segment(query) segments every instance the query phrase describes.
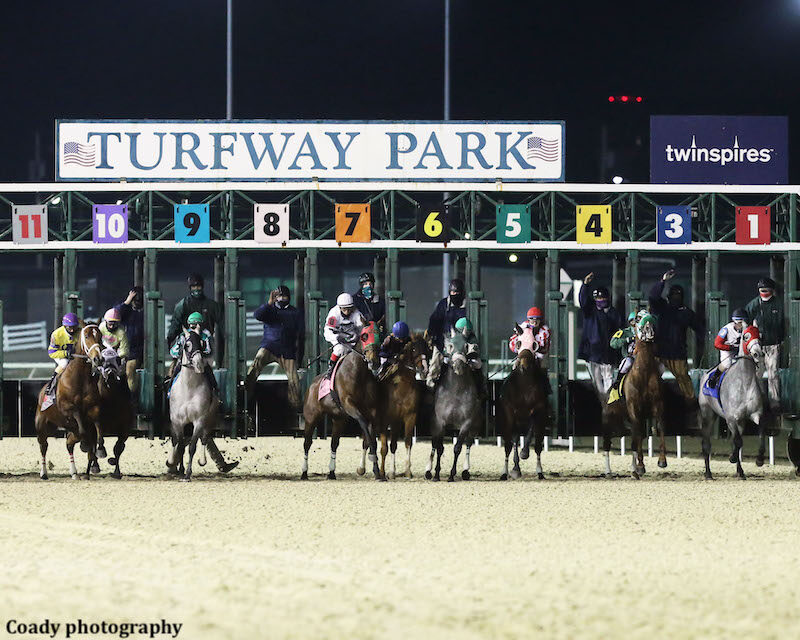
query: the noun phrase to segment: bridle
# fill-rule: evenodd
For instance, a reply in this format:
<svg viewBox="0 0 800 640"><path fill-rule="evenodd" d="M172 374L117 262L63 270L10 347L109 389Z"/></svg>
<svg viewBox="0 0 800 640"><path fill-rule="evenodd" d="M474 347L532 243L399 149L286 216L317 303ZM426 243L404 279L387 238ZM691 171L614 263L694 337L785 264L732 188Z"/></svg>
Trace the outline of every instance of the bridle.
<svg viewBox="0 0 800 640"><path fill-rule="evenodd" d="M92 344L91 346L87 346L86 333L87 329L93 328L97 328L97 324L89 324L81 329L81 346L85 355L84 355L87 359L91 359L92 350L97 349L98 353L98 359L102 354L101 346L97 343ZM83 355L81 354L75 354L78 355Z"/></svg>

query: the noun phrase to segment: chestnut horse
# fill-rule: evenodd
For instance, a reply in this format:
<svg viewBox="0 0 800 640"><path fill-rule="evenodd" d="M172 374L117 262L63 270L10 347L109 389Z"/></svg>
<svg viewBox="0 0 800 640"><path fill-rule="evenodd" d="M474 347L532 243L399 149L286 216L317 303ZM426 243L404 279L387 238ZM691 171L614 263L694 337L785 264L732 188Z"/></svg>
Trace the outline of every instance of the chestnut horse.
<svg viewBox="0 0 800 640"><path fill-rule="evenodd" d="M516 367L507 378L503 386L498 401L496 414L498 430L504 441L505 453L505 464L500 480L515 479L521 477L519 449L519 438L524 435L525 445L522 458L527 458L527 447L532 437L537 459L537 473L539 480L544 478L541 461L544 437L551 420L547 391L546 372L529 348L523 348L519 352ZM508 470L508 459L513 447L514 453L514 466L510 474Z"/></svg>
<svg viewBox="0 0 800 640"><path fill-rule="evenodd" d="M309 386L304 403L303 414L305 424L304 431L304 457L301 479L308 479L308 457L314 430L326 414L332 418L331 451L328 479L335 479L336 453L342 431L348 418L353 418L358 422L365 442L369 447L370 459L373 463L373 471L376 479L384 480L377 463L377 436L382 424L379 383L373 373L379 367L378 346L371 328L367 326L362 333L357 348L340 357L335 374L332 391L319 399L319 388L324 376L319 374Z"/></svg>
<svg viewBox="0 0 800 640"><path fill-rule="evenodd" d="M102 336L96 324L81 326L73 357L59 376L54 403L46 409L42 409L45 387L40 391L35 418L35 424L42 457L40 475L41 479L47 479L47 437L55 434L58 427L68 430L67 447L70 457L70 473L73 478L78 477L73 454L75 442L80 442L82 450L88 453L87 478L92 470L99 471L97 463L97 445L101 419L104 415L101 404L100 386L104 384L100 375L104 362L103 355ZM118 439L114 449L116 466L114 476L119 478L119 456L124 448L127 430Z"/></svg>
<svg viewBox="0 0 800 640"><path fill-rule="evenodd" d="M655 324L651 317L644 319L635 342L633 365L622 383L621 390L623 398L603 407L605 472L606 477L611 477L610 458L611 439L614 433L621 431L625 418L631 423L632 444L631 449L632 460L631 475L638 480L645 472L642 447L646 432L647 421L652 419L660 438L658 466L662 468L667 467L664 431L664 392L660 369L655 352Z"/></svg>
<svg viewBox="0 0 800 640"><path fill-rule="evenodd" d="M381 472L384 476L386 456L391 447L392 460L390 478L396 477L396 453L398 440L401 434L404 438L407 455L404 475L408 478L412 478L411 465L411 451L414 433L422 395L422 386L416 382L417 373L424 378L427 374L429 352L427 343L421 334L413 334L395 363L391 364L381 378L382 402L385 407L384 424L386 428L381 430ZM391 443L389 448L387 429L391 434ZM359 469L364 468L364 458Z"/></svg>

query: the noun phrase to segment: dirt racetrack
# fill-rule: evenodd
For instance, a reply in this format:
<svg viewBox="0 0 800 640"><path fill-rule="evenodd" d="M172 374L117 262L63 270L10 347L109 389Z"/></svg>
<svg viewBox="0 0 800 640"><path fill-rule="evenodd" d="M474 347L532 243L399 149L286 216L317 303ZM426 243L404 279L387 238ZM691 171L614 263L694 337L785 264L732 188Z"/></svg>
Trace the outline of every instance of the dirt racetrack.
<svg viewBox="0 0 800 640"><path fill-rule="evenodd" d="M643 481L628 479L629 457L612 456L616 480L599 479L600 455L550 451L543 458L547 481L535 480L534 461L523 461L524 479L500 483L501 450L488 444L472 448L473 481L431 483L422 479L429 444L415 446L414 477L381 483L355 475L361 441L344 438L338 452L338 481L326 481L329 441L315 441L310 461L311 481L299 482L302 442L288 437L219 442L226 455L242 461L239 469L223 479L200 467L192 484L163 477L166 446L161 441L132 440L122 459L123 481L110 479L105 461L102 475L87 482L70 480L62 440L50 441L51 481L39 481L36 440L0 440L0 542L4 561L0 579L0 637L6 637L6 621L166 621L183 624L179 638L492 638L733 637L782 638L794 636L800 622L800 484L785 461L773 468L745 464L748 481L738 481L728 461L714 461L715 482L703 482L701 459L669 457L669 469L659 471L653 458ZM445 467L452 461L452 447L446 446Z"/></svg>

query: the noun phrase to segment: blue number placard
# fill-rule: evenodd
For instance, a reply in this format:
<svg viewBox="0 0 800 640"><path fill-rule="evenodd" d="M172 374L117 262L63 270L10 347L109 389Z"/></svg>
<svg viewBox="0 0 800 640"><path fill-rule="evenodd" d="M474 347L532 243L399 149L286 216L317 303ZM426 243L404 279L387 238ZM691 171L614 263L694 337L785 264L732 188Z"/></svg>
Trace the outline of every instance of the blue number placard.
<svg viewBox="0 0 800 640"><path fill-rule="evenodd" d="M175 232L175 241L179 243L210 243L210 217L208 204L183 204L174 206Z"/></svg>
<svg viewBox="0 0 800 640"><path fill-rule="evenodd" d="M691 207L687 206L659 206L657 209L657 244L690 244L692 240L692 232Z"/></svg>

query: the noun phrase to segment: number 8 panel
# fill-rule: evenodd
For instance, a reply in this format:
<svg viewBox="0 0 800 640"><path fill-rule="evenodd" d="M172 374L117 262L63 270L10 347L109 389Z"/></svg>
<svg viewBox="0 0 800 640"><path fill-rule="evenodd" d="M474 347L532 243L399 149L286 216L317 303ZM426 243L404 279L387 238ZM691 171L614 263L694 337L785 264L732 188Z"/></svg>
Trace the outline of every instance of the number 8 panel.
<svg viewBox="0 0 800 640"><path fill-rule="evenodd" d="M254 239L257 243L264 244L284 244L288 242L289 238L289 229L290 225L289 208L289 204L254 204Z"/></svg>

